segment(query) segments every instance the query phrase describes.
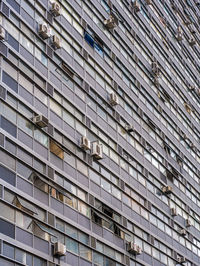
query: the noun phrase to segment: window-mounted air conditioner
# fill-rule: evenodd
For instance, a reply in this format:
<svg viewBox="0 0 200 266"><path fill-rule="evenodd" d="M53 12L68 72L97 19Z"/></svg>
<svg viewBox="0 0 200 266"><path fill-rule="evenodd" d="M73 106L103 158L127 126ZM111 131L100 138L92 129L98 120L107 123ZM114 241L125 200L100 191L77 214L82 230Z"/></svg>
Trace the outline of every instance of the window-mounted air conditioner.
<svg viewBox="0 0 200 266"><path fill-rule="evenodd" d="M190 46L192 46L196 44L196 42L195 38L192 37L188 39L190 40L188 41Z"/></svg>
<svg viewBox="0 0 200 266"><path fill-rule="evenodd" d="M148 5L152 5L152 0L145 0L147 6Z"/></svg>
<svg viewBox="0 0 200 266"><path fill-rule="evenodd" d="M33 122L40 127L43 128L48 126L48 119L42 115L38 115L34 117L33 118Z"/></svg>
<svg viewBox="0 0 200 266"><path fill-rule="evenodd" d="M190 227L191 225L191 220L187 219L186 220L186 227Z"/></svg>
<svg viewBox="0 0 200 266"><path fill-rule="evenodd" d="M51 12L54 16L58 16L61 15L61 6L58 4L60 3L54 2L52 4Z"/></svg>
<svg viewBox="0 0 200 266"><path fill-rule="evenodd" d="M184 257L179 257L178 259L178 263L185 263L186 262L186 258Z"/></svg>
<svg viewBox="0 0 200 266"><path fill-rule="evenodd" d="M185 236L187 235L187 231L185 229L181 229L180 231L180 235Z"/></svg>
<svg viewBox="0 0 200 266"><path fill-rule="evenodd" d="M133 5L134 12L136 13L140 11L141 9L141 7L138 0L135 0L132 5Z"/></svg>
<svg viewBox="0 0 200 266"><path fill-rule="evenodd" d="M86 136L82 136L80 142L81 149L82 148L85 150L90 150L91 148L90 142L88 138Z"/></svg>
<svg viewBox="0 0 200 266"><path fill-rule="evenodd" d="M108 19L104 20L104 24L107 29L114 29L117 25L117 18L113 17L115 16L110 15Z"/></svg>
<svg viewBox="0 0 200 266"><path fill-rule="evenodd" d="M187 26L193 23L191 21L189 18L185 18L184 21L185 25L187 25Z"/></svg>
<svg viewBox="0 0 200 266"><path fill-rule="evenodd" d="M155 76L158 77L160 73L160 69L157 62L152 62L152 71Z"/></svg>
<svg viewBox="0 0 200 266"><path fill-rule="evenodd" d="M188 88L190 91L195 91L195 85L189 85Z"/></svg>
<svg viewBox="0 0 200 266"><path fill-rule="evenodd" d="M177 31L176 38L178 41L182 41L183 39L183 32L181 27L179 26L178 25Z"/></svg>
<svg viewBox="0 0 200 266"><path fill-rule="evenodd" d="M47 25L46 23L42 23L40 24L39 25L39 31L38 32L40 36L44 39L46 39L50 37L50 30Z"/></svg>
<svg viewBox="0 0 200 266"><path fill-rule="evenodd" d="M54 245L54 256L64 256L66 253L66 246L63 244L59 242L56 242Z"/></svg>
<svg viewBox="0 0 200 266"><path fill-rule="evenodd" d="M1 25L0 27L0 40L4 40L5 38L5 30Z"/></svg>
<svg viewBox="0 0 200 266"><path fill-rule="evenodd" d="M172 193L173 189L171 186L166 186L162 187L162 192L166 194L168 194Z"/></svg>
<svg viewBox="0 0 200 266"><path fill-rule="evenodd" d="M196 88L195 91L198 96L200 96L200 88Z"/></svg>
<svg viewBox="0 0 200 266"><path fill-rule="evenodd" d="M125 127L126 131L130 132L130 133L134 131L134 126L129 124L125 125Z"/></svg>
<svg viewBox="0 0 200 266"><path fill-rule="evenodd" d="M110 92L110 97L109 101L110 99L110 104L113 106L117 105L119 102L118 97L116 93L112 92L111 94Z"/></svg>
<svg viewBox="0 0 200 266"><path fill-rule="evenodd" d="M184 103L185 108L188 113L191 114L192 110L192 109L188 103Z"/></svg>
<svg viewBox="0 0 200 266"><path fill-rule="evenodd" d="M171 208L171 215L173 216L177 216L177 212L175 208Z"/></svg>
<svg viewBox="0 0 200 266"><path fill-rule="evenodd" d="M98 142L93 142L92 145L92 150L91 155L95 157L97 159L102 159L103 157L103 148L102 144L98 144Z"/></svg>
<svg viewBox="0 0 200 266"><path fill-rule="evenodd" d="M193 1L195 2L196 6L200 6L200 1L198 0Z"/></svg>
<svg viewBox="0 0 200 266"><path fill-rule="evenodd" d="M60 38L56 35L53 35L52 44L54 47L54 48L58 49L61 48L61 42Z"/></svg>
<svg viewBox="0 0 200 266"><path fill-rule="evenodd" d="M143 252L142 251L141 247L132 241L128 243L128 252L129 252L135 255L139 255Z"/></svg>

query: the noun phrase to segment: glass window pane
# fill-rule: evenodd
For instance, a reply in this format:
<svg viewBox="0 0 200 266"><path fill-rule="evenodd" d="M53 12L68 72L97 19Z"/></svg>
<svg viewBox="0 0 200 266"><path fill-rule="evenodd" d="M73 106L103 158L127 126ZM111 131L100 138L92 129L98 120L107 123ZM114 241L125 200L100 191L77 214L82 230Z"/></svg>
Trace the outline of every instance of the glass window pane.
<svg viewBox="0 0 200 266"><path fill-rule="evenodd" d="M40 130L36 129L34 132L34 138L42 144L47 147L48 147L48 136L41 132Z"/></svg>
<svg viewBox="0 0 200 266"><path fill-rule="evenodd" d="M66 246L67 250L68 250L76 254L78 254L78 243L75 241L69 238L66 238Z"/></svg>
<svg viewBox="0 0 200 266"><path fill-rule="evenodd" d="M5 243L4 242L3 249L3 254L7 257L12 258L10 259L14 259L14 247Z"/></svg>
<svg viewBox="0 0 200 266"><path fill-rule="evenodd" d="M86 259L91 261L92 259L92 254L90 249L82 245L79 245L80 252L80 256Z"/></svg>
<svg viewBox="0 0 200 266"><path fill-rule="evenodd" d="M15 259L20 262L25 264L26 260L26 253L25 252L21 250L16 248L15 251Z"/></svg>
<svg viewBox="0 0 200 266"><path fill-rule="evenodd" d="M33 131L34 127L29 121L25 119L21 116L18 116L18 126L28 134L32 136L33 136Z"/></svg>
<svg viewBox="0 0 200 266"><path fill-rule="evenodd" d="M2 203L4 202L0 202L0 216L1 216L7 219L12 222L14 222L14 209L8 206L9 205Z"/></svg>

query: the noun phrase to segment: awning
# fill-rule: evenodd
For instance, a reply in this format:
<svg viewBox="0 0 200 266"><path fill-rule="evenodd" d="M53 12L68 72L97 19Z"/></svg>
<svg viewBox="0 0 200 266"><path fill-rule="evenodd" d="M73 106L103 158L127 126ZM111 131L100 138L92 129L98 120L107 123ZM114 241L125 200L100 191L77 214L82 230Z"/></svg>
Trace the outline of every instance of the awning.
<svg viewBox="0 0 200 266"><path fill-rule="evenodd" d="M13 203L16 205L14 202L17 201L22 207L22 208L26 209L34 214L38 214L36 209L33 205L28 202L17 196L15 196L14 200L13 198Z"/></svg>
<svg viewBox="0 0 200 266"><path fill-rule="evenodd" d="M42 176L35 172L31 172L33 173L29 176L28 180L32 182L32 183L36 182L34 181L38 179L49 185L49 181L46 179L42 177Z"/></svg>
<svg viewBox="0 0 200 266"><path fill-rule="evenodd" d="M49 229L43 225L34 220L32 220L27 229L32 225L34 224L34 226L36 226L41 230L46 233L47 233L52 236L56 237L58 236L56 236L52 233L50 229Z"/></svg>

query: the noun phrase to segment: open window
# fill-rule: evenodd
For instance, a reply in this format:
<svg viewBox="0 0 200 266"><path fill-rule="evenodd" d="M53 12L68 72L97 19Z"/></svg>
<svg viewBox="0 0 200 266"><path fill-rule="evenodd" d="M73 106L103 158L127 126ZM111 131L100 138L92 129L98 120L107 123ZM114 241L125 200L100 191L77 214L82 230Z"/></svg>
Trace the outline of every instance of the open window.
<svg viewBox="0 0 200 266"><path fill-rule="evenodd" d="M125 233L118 225L114 223L113 226L113 230L114 234L115 234L121 238L124 239L125 235Z"/></svg>
<svg viewBox="0 0 200 266"><path fill-rule="evenodd" d="M176 160L180 167L181 166L182 168L183 164L183 160L177 153L176 155Z"/></svg>
<svg viewBox="0 0 200 266"><path fill-rule="evenodd" d="M149 117L147 120L148 125L152 128L151 129L155 130L157 127L157 126Z"/></svg>
<svg viewBox="0 0 200 266"><path fill-rule="evenodd" d="M114 213L112 209L104 205L102 207L102 212L108 216L112 218L113 218L113 215Z"/></svg>
<svg viewBox="0 0 200 266"><path fill-rule="evenodd" d="M92 220L95 224L96 223L101 226L103 225L103 219L104 219L103 215L102 215L98 213L93 210L92 209L91 216Z"/></svg>
<svg viewBox="0 0 200 266"><path fill-rule="evenodd" d="M66 63L62 62L61 66L64 71L72 78L74 77L74 72L73 71Z"/></svg>
<svg viewBox="0 0 200 266"><path fill-rule="evenodd" d="M163 142L164 149L166 152L166 153L170 155L171 151L171 149L169 145L165 142Z"/></svg>
<svg viewBox="0 0 200 266"><path fill-rule="evenodd" d="M171 171L167 170L166 171L166 175L168 180L173 183L174 177L174 176Z"/></svg>
<svg viewBox="0 0 200 266"><path fill-rule="evenodd" d="M32 182L35 186L36 187L43 191L44 192L49 193L49 186L48 181L37 173L35 172L31 172L33 173L29 176L28 180Z"/></svg>
<svg viewBox="0 0 200 266"><path fill-rule="evenodd" d="M43 239L47 241L50 241L51 239L51 237L56 237L51 231L50 229L34 220L32 220L27 229L30 229L34 235Z"/></svg>
<svg viewBox="0 0 200 266"><path fill-rule="evenodd" d="M60 191L57 189L53 187L50 187L50 193L52 197L57 199L63 202L64 202L64 193L61 191Z"/></svg>
<svg viewBox="0 0 200 266"><path fill-rule="evenodd" d="M64 159L64 150L55 142L56 141L50 140L50 151L61 159Z"/></svg>
<svg viewBox="0 0 200 266"><path fill-rule="evenodd" d="M92 29L88 28L86 32L85 30L84 38L87 43L102 57L103 57L104 53L103 47L104 45L102 40L94 33Z"/></svg>
<svg viewBox="0 0 200 266"><path fill-rule="evenodd" d="M28 202L17 196L15 196L12 203L17 207L20 209L33 216L35 214L37 215L38 214L36 209L33 205Z"/></svg>

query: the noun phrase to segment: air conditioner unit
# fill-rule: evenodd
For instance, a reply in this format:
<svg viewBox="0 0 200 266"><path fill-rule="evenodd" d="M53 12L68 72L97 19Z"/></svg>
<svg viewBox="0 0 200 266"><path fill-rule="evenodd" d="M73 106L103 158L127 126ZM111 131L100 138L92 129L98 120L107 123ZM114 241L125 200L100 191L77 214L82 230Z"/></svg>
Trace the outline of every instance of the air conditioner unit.
<svg viewBox="0 0 200 266"><path fill-rule="evenodd" d="M192 37L190 38L189 39L189 44L192 46L196 44L196 40Z"/></svg>
<svg viewBox="0 0 200 266"><path fill-rule="evenodd" d="M136 243L135 244L132 240L130 243L129 241L128 248L128 252L129 252L135 255L140 255L142 252L141 246L140 248Z"/></svg>
<svg viewBox="0 0 200 266"><path fill-rule="evenodd" d="M98 144L98 142L93 142L92 145L92 150L91 155L95 157L97 159L102 159L103 157L103 149L102 144Z"/></svg>
<svg viewBox="0 0 200 266"><path fill-rule="evenodd" d="M128 124L126 125L125 126L126 131L131 132L135 131L134 130L134 129L133 125Z"/></svg>
<svg viewBox="0 0 200 266"><path fill-rule="evenodd" d="M165 186L162 188L162 192L166 194L168 194L172 193L173 189L171 186Z"/></svg>
<svg viewBox="0 0 200 266"><path fill-rule="evenodd" d="M190 91L195 91L195 85L189 85L188 88Z"/></svg>
<svg viewBox="0 0 200 266"><path fill-rule="evenodd" d="M176 38L178 41L182 41L183 39L183 33L180 33L180 32L176 34Z"/></svg>
<svg viewBox="0 0 200 266"><path fill-rule="evenodd" d="M58 16L61 15L61 6L58 4L60 3L54 2L52 4L51 12L54 16Z"/></svg>
<svg viewBox="0 0 200 266"><path fill-rule="evenodd" d="M110 94L110 104L114 106L118 104L119 103L117 94L113 92L111 93Z"/></svg>
<svg viewBox="0 0 200 266"><path fill-rule="evenodd" d="M148 5L152 5L152 0L145 0L147 6Z"/></svg>
<svg viewBox="0 0 200 266"><path fill-rule="evenodd" d="M5 30L1 25L0 27L0 40L4 40L5 38Z"/></svg>
<svg viewBox="0 0 200 266"><path fill-rule="evenodd" d="M85 150L90 150L91 148L90 142L86 136L82 136L81 139L80 143L81 141L80 145L82 149L83 148Z"/></svg>
<svg viewBox="0 0 200 266"><path fill-rule="evenodd" d="M55 255L60 256L64 256L66 253L66 246L63 244L59 242L56 242L54 245L54 257Z"/></svg>
<svg viewBox="0 0 200 266"><path fill-rule="evenodd" d="M160 73L160 68L158 67L158 63L156 62L152 62L152 71L155 76L158 77Z"/></svg>
<svg viewBox="0 0 200 266"><path fill-rule="evenodd" d="M191 225L191 220L187 219L186 220L186 227L190 227Z"/></svg>
<svg viewBox="0 0 200 266"><path fill-rule="evenodd" d="M184 104L186 110L190 115L192 110L189 104L187 103Z"/></svg>
<svg viewBox="0 0 200 266"><path fill-rule="evenodd" d="M52 45L57 49L61 48L61 44L60 39L57 35L53 35L53 38Z"/></svg>
<svg viewBox="0 0 200 266"><path fill-rule="evenodd" d="M175 3L175 1L171 1L171 5L172 9L176 12L178 11L178 7Z"/></svg>
<svg viewBox="0 0 200 266"><path fill-rule="evenodd" d="M200 95L200 88L196 88L195 92L196 92L199 97Z"/></svg>
<svg viewBox="0 0 200 266"><path fill-rule="evenodd" d="M108 19L104 20L104 24L107 29L114 29L117 25L117 20L114 16L110 15L110 17Z"/></svg>
<svg viewBox="0 0 200 266"><path fill-rule="evenodd" d="M38 115L34 117L33 118L33 122L39 126L39 127L43 128L48 126L48 119L42 115Z"/></svg>
<svg viewBox="0 0 200 266"><path fill-rule="evenodd" d="M139 0L135 0L133 3L133 8L135 13L139 12L141 9L140 5L138 1Z"/></svg>
<svg viewBox="0 0 200 266"><path fill-rule="evenodd" d="M185 18L184 21L185 25L187 25L187 26L191 24L192 24L191 20L187 18Z"/></svg>
<svg viewBox="0 0 200 266"><path fill-rule="evenodd" d="M186 262L186 258L184 257L179 257L178 260L179 263L185 263Z"/></svg>
<svg viewBox="0 0 200 266"><path fill-rule="evenodd" d="M155 76L153 82L156 87L159 88L160 85L158 77Z"/></svg>
<svg viewBox="0 0 200 266"><path fill-rule="evenodd" d="M191 149L194 150L197 148L195 146L194 143L191 143L190 146Z"/></svg>
<svg viewBox="0 0 200 266"><path fill-rule="evenodd" d="M180 233L182 236L186 236L187 235L187 231L184 229L182 229L181 228Z"/></svg>
<svg viewBox="0 0 200 266"><path fill-rule="evenodd" d="M197 6L200 6L200 1L198 0L196 0L194 1Z"/></svg>
<svg viewBox="0 0 200 266"><path fill-rule="evenodd" d="M177 216L177 212L175 208L171 208L171 215L173 216Z"/></svg>
<svg viewBox="0 0 200 266"><path fill-rule="evenodd" d="M178 25L177 31L176 38L178 41L182 41L183 39L183 32L181 27L179 26Z"/></svg>
<svg viewBox="0 0 200 266"><path fill-rule="evenodd" d="M50 37L50 31L46 23L41 23L43 24L39 24L39 31L38 32L40 36L44 39L46 39Z"/></svg>

